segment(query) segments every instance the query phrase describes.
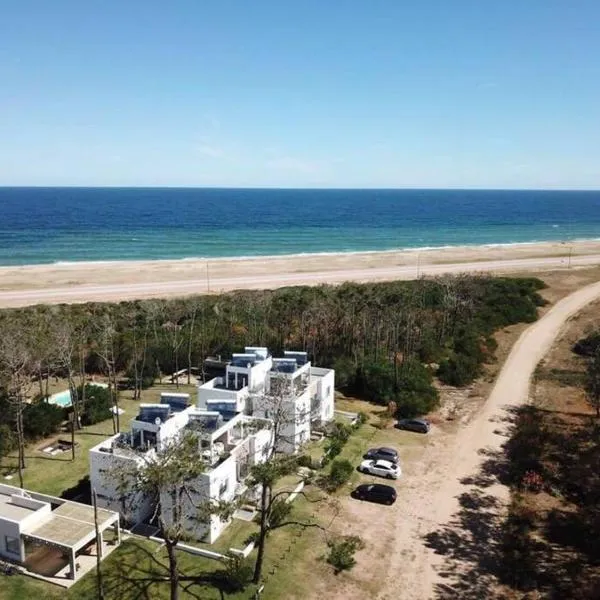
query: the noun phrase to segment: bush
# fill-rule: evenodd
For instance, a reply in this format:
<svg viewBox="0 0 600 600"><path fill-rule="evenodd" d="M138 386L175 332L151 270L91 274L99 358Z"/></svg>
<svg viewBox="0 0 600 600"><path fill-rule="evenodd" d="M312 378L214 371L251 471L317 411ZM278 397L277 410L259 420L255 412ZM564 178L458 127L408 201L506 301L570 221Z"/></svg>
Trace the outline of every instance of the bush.
<svg viewBox="0 0 600 600"><path fill-rule="evenodd" d="M343 448L345 442L337 438L334 438L329 440L325 447L327 459L331 459L340 454Z"/></svg>
<svg viewBox="0 0 600 600"><path fill-rule="evenodd" d="M311 468L312 466L312 458L308 455L302 455L297 458L297 463L299 467L306 467Z"/></svg>
<svg viewBox="0 0 600 600"><path fill-rule="evenodd" d="M469 384L480 374L481 370L479 361L469 356L461 355L456 355L443 361L439 366L437 374L440 380L445 384L457 387L461 387Z"/></svg>
<svg viewBox="0 0 600 600"><path fill-rule="evenodd" d="M25 406L23 413L23 426L25 437L31 439L36 439L49 436L57 432L65 419L65 413L64 409L43 401Z"/></svg>
<svg viewBox="0 0 600 600"><path fill-rule="evenodd" d="M328 543L329 551L327 558L327 562L334 567L334 572L337 574L343 571L352 569L356 563L354 556L357 551L363 549L365 545L362 539L357 536L348 536L336 541L331 541Z"/></svg>
<svg viewBox="0 0 600 600"><path fill-rule="evenodd" d="M85 403L81 420L84 426L92 425L105 420L111 418L112 414L111 410L112 404L111 395L109 389L98 386L87 385L85 391ZM81 388L78 395L81 397Z"/></svg>
<svg viewBox="0 0 600 600"><path fill-rule="evenodd" d="M337 459L332 462L330 472L327 478L327 487L331 490L336 490L349 480L354 470L352 463L345 459Z"/></svg>
<svg viewBox="0 0 600 600"><path fill-rule="evenodd" d="M251 566L245 558L231 552L227 554L227 560L225 560L225 568L217 574L220 582L226 589L230 593L241 592L252 582L253 570Z"/></svg>
<svg viewBox="0 0 600 600"><path fill-rule="evenodd" d="M9 426L4 424L0 424L0 458L9 454L13 450L17 447L17 441L16 437L13 432Z"/></svg>
<svg viewBox="0 0 600 600"><path fill-rule="evenodd" d="M369 418L368 414L362 411L358 413L357 422L357 426L359 427L368 422Z"/></svg>
<svg viewBox="0 0 600 600"><path fill-rule="evenodd" d="M600 349L600 332L594 332L581 339L577 341L573 347L573 352L580 356L586 357L590 357L594 356L596 352Z"/></svg>

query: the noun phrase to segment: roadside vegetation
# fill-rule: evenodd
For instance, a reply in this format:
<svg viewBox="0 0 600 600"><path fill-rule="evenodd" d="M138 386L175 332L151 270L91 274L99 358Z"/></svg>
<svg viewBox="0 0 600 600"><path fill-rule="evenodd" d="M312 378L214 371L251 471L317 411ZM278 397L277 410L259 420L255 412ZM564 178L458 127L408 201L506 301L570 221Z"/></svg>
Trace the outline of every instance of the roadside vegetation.
<svg viewBox="0 0 600 600"><path fill-rule="evenodd" d="M600 598L600 422L598 416L598 396L600 376L600 327L581 337L582 324L576 318L570 325L570 329L536 372L533 404L520 409L516 415L512 436L507 445L507 478L512 490L512 499L503 534L503 578L509 589L521 592L537 593L549 598ZM597 304L592 315L593 322L597 313Z"/></svg>

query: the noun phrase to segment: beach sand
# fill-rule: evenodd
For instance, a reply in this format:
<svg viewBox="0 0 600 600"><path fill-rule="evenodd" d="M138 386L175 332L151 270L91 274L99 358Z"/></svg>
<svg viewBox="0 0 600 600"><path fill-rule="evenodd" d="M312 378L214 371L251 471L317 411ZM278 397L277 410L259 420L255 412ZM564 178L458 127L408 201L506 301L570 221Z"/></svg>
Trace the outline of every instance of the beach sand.
<svg viewBox="0 0 600 600"><path fill-rule="evenodd" d="M547 270L600 264L600 241L498 245L359 253L315 254L275 257L199 259L73 263L0 267L0 306L17 306L39 302L79 302L87 300L115 300L225 291L235 289L272 288L288 285L335 283L349 280L370 281L414 278L420 276L462 271L519 272Z"/></svg>

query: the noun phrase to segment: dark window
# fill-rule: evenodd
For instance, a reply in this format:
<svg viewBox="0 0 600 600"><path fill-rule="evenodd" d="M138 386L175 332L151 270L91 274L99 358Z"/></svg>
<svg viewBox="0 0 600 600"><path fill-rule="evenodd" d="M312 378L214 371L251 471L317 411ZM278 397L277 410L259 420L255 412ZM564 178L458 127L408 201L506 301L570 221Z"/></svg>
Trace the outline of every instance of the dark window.
<svg viewBox="0 0 600 600"><path fill-rule="evenodd" d="M20 543L18 538L11 537L9 536L5 536L5 543L6 551L12 554L20 556Z"/></svg>

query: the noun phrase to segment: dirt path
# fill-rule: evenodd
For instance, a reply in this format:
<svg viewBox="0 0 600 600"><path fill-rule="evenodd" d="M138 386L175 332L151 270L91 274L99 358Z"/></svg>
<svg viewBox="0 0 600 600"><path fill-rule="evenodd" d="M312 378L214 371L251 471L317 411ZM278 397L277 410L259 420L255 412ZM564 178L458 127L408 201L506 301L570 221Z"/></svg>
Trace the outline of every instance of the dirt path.
<svg viewBox="0 0 600 600"><path fill-rule="evenodd" d="M380 600L421 600L429 598L494 598L490 587L494 584L495 548L499 537L499 529L509 496L509 489L500 483L502 467L502 448L514 408L528 401L531 377L538 363L548 351L566 321L590 302L600 297L600 281L581 289L560 301L537 322L527 329L517 341L499 375L492 392L479 414L455 436L444 436L437 439L427 448L414 476L401 489L395 508L395 523L388 523L387 529L394 528L394 543L380 569L387 574Z"/></svg>

